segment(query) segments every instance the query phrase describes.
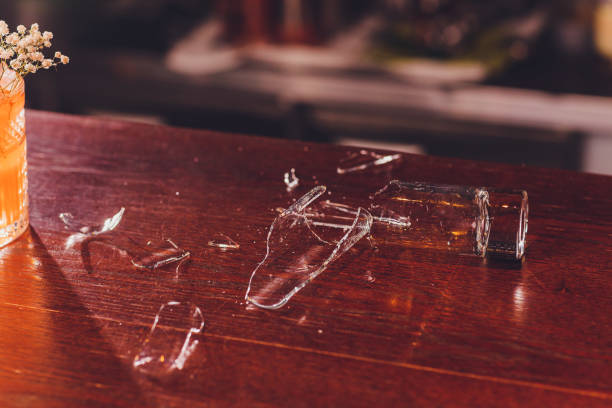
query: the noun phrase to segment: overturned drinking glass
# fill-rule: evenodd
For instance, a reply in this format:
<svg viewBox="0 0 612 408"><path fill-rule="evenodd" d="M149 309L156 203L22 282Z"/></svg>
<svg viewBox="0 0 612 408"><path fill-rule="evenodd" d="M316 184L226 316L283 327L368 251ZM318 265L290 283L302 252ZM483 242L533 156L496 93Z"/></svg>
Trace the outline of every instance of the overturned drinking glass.
<svg viewBox="0 0 612 408"><path fill-rule="evenodd" d="M506 190L413 182L405 182L393 180L372 196L370 210L375 219L391 221L385 224L384 241L395 241L402 246L443 250L463 254L469 254L482 257L486 255L499 258L519 260L524 256L528 219L528 199L527 192L523 190ZM394 220L402 220L406 226L399 229Z"/></svg>

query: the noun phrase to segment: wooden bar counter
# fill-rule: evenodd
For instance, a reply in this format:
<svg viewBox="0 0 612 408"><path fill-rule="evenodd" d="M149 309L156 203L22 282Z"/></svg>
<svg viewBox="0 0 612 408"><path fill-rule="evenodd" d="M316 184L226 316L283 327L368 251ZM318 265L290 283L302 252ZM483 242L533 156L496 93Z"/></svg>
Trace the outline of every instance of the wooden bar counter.
<svg viewBox="0 0 612 408"><path fill-rule="evenodd" d="M346 175L336 174L336 166L350 148L28 111L27 120L31 229L17 241L0 250L0 407L14 407L360 406L612 406L612 178L563 171L410 155L394 166ZM527 252L522 266L408 248L371 248L364 239L278 310L264 310L245 304L244 297L252 270L266 253L266 235L279 207L286 208L300 193L287 193L282 175L293 167L301 181L300 189L325 184L336 196L368 195L393 179L480 186L523 188L529 192L530 209ZM161 305L169 301L191 302L199 307L206 322L196 350L182 371L168 380L151 379L132 366ZM100 244L66 247L69 232L57 215L68 211L78 220L98 222L123 208L126 212L116 232L138 243L168 238L191 253L190 261L176 275L174 266L152 270L137 269L120 253ZM232 237L241 247L225 251L207 244L220 233Z"/></svg>

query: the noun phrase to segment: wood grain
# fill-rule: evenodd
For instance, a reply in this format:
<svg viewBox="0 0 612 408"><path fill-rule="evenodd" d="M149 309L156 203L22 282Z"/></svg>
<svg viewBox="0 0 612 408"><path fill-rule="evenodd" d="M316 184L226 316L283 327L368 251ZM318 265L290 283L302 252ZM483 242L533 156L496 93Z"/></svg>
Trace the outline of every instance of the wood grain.
<svg viewBox="0 0 612 408"><path fill-rule="evenodd" d="M407 155L398 165L363 174L337 175L334 168L349 148L104 120L31 111L27 115L32 229L18 241L0 252L0 406L381 406L385 405L450 406L609 406L612 402L612 279L612 210L612 178L571 172ZM316 184L326 184L335 199L358 202L392 178L495 187L525 188L529 192L530 210L527 257L520 266L412 249L359 244L279 310L267 311L247 307L243 300L250 273L265 253L265 238L276 211ZM162 303L172 300L195 302L207 320L199 351L183 374L169 382L152 381L132 369L131 362ZM127 211L118 231L138 242L167 237L193 253L191 261L176 280L173 267L150 272L136 269L124 258L98 242L65 250L68 235L57 215L67 211L94 224L125 206ZM224 252L205 244L220 231L240 243L238 250ZM286 192L281 176L293 166L303 183L293 195Z"/></svg>

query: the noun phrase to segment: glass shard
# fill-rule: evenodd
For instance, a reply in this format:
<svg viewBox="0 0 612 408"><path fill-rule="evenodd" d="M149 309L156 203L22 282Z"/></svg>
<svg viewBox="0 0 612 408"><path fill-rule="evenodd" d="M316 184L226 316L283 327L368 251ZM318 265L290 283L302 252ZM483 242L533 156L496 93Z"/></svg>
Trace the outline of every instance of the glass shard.
<svg viewBox="0 0 612 408"><path fill-rule="evenodd" d="M73 223L74 217L71 213L67 212L64 213L60 213L59 216L60 220L61 219L64 224L64 228L68 230Z"/></svg>
<svg viewBox="0 0 612 408"><path fill-rule="evenodd" d="M113 236L93 237L86 237L83 241L83 245L87 245L94 241L115 250L123 257L128 258L133 266L140 269L154 270L159 269L172 264L177 264L175 269L176 273L175 279L178 279L179 273L184 264L189 261L191 255L190 251L184 249L175 244L172 240L168 239L159 241L149 241L144 245L137 243L129 237L118 235ZM89 253L89 248L82 253L87 254L82 256L85 266L88 271L92 271L91 261Z"/></svg>
<svg viewBox="0 0 612 408"><path fill-rule="evenodd" d="M369 210L373 218L374 222L377 222L391 225L400 228L408 228L411 224L408 216L404 216L387 208L381 209L374 205L372 205ZM329 199L321 203L321 207L327 210L332 210L341 213L349 214L353 216L357 215L357 209L353 207L340 203L330 201ZM329 215L329 212L325 212Z"/></svg>
<svg viewBox="0 0 612 408"><path fill-rule="evenodd" d="M150 241L143 247L134 246L125 250L132 256L131 261L134 266L138 268L154 270L179 261L177 268L177 273L180 266L186 259L190 257L190 252L179 247L171 239L167 239L156 243Z"/></svg>
<svg viewBox="0 0 612 408"><path fill-rule="evenodd" d="M217 233L214 239L208 241L208 246L220 248L223 251L234 249L239 249L240 245L230 237L221 233Z"/></svg>
<svg viewBox="0 0 612 408"><path fill-rule="evenodd" d="M73 215L70 213L63 213L59 214L59 217L62 221L66 229L75 232L68 237L65 244L65 248L68 249L88 238L106 233L113 230L118 226L122 219L125 211L123 206L116 214L102 221L102 223L95 225L86 225L75 221Z"/></svg>
<svg viewBox="0 0 612 408"><path fill-rule="evenodd" d="M343 174L360 171L370 168L380 166L400 160L402 156L401 154L381 154L364 150L352 153L347 157L341 160L337 168L337 174Z"/></svg>
<svg viewBox="0 0 612 408"><path fill-rule="evenodd" d="M267 239L267 251L265 256L252 273L244 299L257 306L268 309L278 309L288 302L290 298L326 269L329 265L347 251L358 241L369 233L372 223L372 218L368 211L358 208L355 214L328 217L324 210L309 211L309 206L326 191L326 186L318 186L303 196L278 216L271 225Z"/></svg>
<svg viewBox="0 0 612 408"><path fill-rule="evenodd" d="M284 184L285 182L287 192L291 192L300 185L299 184L300 179L296 176L294 167L293 169L292 167L289 172L284 173Z"/></svg>
<svg viewBox="0 0 612 408"><path fill-rule="evenodd" d="M411 226L411 212L405 211L405 202L398 194L398 187L395 179L374 194L370 196L371 202L369 209L375 218L380 222L393 227L402 228L407 228Z"/></svg>
<svg viewBox="0 0 612 408"><path fill-rule="evenodd" d="M133 367L146 374L155 377L162 377L174 373L183 369L187 361L199 344L199 340L193 337L202 332L205 324L204 318L200 309L192 303L171 301L161 306L155 318L152 326L140 350L133 359Z"/></svg>
<svg viewBox="0 0 612 408"><path fill-rule="evenodd" d="M351 228L354 220L358 212L358 208L354 208L347 205L332 202L329 200L325 200L314 203L304 210L304 214L308 219L313 227L326 228L322 230L319 228L319 234L327 229L331 228L347 230Z"/></svg>

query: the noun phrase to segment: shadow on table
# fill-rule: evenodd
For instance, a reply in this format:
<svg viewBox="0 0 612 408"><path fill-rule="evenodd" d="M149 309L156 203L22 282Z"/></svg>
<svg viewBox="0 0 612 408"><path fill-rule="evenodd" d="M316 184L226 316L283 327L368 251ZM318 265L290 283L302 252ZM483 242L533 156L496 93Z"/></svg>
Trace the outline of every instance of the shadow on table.
<svg viewBox="0 0 612 408"><path fill-rule="evenodd" d="M132 406L140 400L141 393L126 367L116 356L116 352L104 338L92 314L82 303L56 262L34 229L30 228L18 241L0 251L0 356L3 361L3 366L14 374L3 380L0 393L13 403L24 398L45 404L58 403L65 405L101 405Z"/></svg>

